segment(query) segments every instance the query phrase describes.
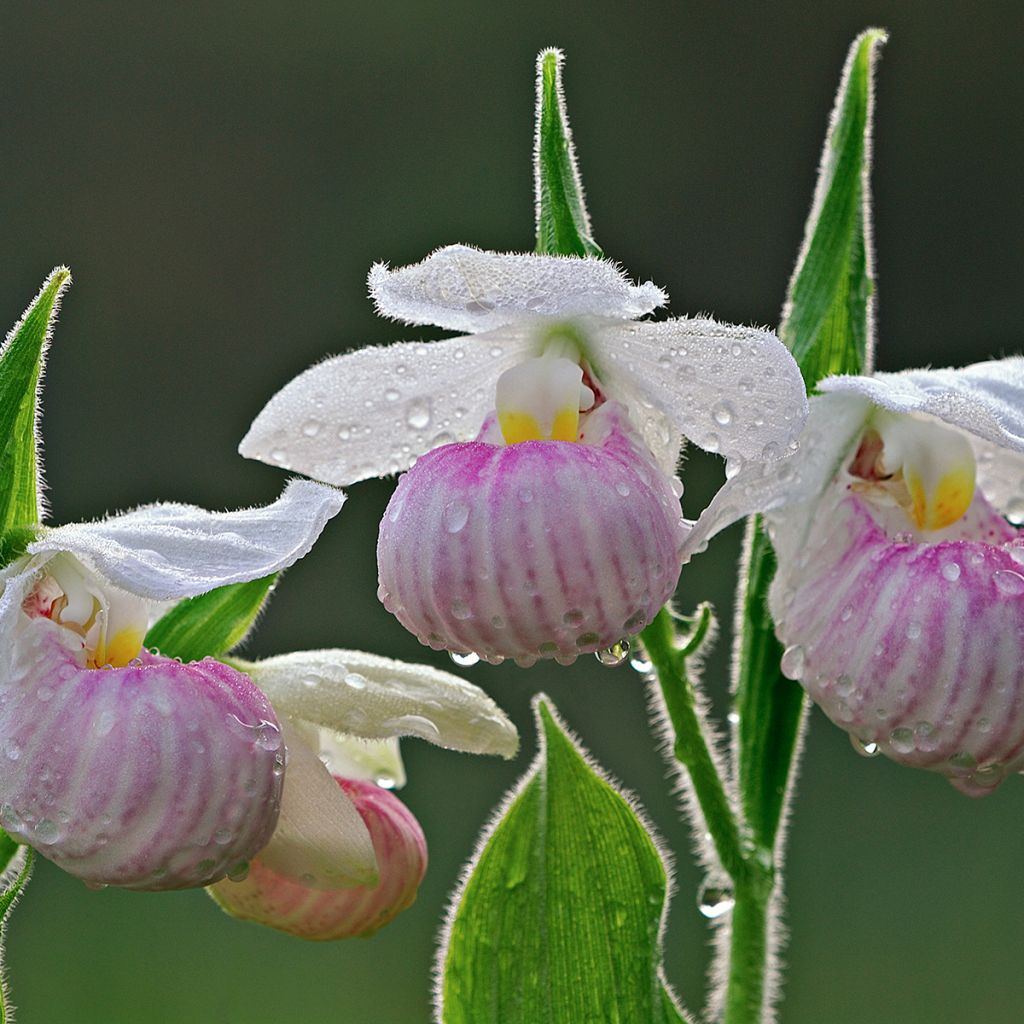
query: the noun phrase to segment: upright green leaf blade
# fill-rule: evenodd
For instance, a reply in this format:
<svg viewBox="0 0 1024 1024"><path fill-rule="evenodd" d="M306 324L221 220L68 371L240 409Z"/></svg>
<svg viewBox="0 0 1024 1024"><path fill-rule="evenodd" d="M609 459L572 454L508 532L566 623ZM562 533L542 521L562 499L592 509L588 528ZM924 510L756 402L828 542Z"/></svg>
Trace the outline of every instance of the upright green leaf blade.
<svg viewBox="0 0 1024 1024"><path fill-rule="evenodd" d="M779 334L791 349L810 388L828 374L871 372L874 288L870 251L870 134L873 118L873 68L886 33L872 29L858 35L848 54L823 153L817 187L801 252L789 289ZM758 519L748 522L740 596L737 605L737 641L733 685L739 721L735 735L740 795L745 818L755 841L766 850L773 849L785 806L793 758L797 751L804 703L803 691L780 673L782 649L775 636L766 598L775 569L774 553Z"/></svg>
<svg viewBox="0 0 1024 1024"><path fill-rule="evenodd" d="M536 1024L574 1021L678 1023L682 1018L660 977L661 931L667 888L666 869L654 841L626 799L613 788L568 737L543 698L534 701L542 750L481 848L451 918L441 960L440 1018L446 1024Z"/></svg>
<svg viewBox="0 0 1024 1024"><path fill-rule="evenodd" d="M870 233L870 192L871 134L874 102L873 69L886 35L882 30L870 29L859 35L849 50L822 155L817 185L801 251L788 291L780 334L799 364L810 389L829 374L870 372L873 354L873 325L874 285Z"/></svg>
<svg viewBox="0 0 1024 1024"><path fill-rule="evenodd" d="M548 49L539 54L537 66L537 102L535 148L536 251L541 254L555 255L602 256L602 252L593 239L565 106L561 75L564 56L559 49Z"/></svg>
<svg viewBox="0 0 1024 1024"><path fill-rule="evenodd" d="M145 639L146 646L158 648L165 655L191 661L224 654L240 643L254 623L276 580L276 573L260 579L224 586L204 594L179 602L151 627Z"/></svg>
<svg viewBox="0 0 1024 1024"><path fill-rule="evenodd" d="M38 492L37 394L43 370L47 348L62 294L71 281L70 272L64 267L57 267L49 276L34 300L8 335L0 352L0 538L13 529L37 524L41 515Z"/></svg>

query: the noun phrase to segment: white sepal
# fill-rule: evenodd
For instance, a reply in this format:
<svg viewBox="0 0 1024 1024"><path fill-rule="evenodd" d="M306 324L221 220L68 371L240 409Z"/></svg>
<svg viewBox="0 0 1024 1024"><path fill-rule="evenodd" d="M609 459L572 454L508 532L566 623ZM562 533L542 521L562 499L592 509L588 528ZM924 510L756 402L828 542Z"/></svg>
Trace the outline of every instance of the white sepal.
<svg viewBox="0 0 1024 1024"><path fill-rule="evenodd" d="M463 337L426 343L410 342L361 349L317 363L284 386L261 411L239 446L239 454L340 486L407 470L420 454L443 444L474 439L487 414L494 408L494 387L500 374L532 355L534 344L526 330L508 329L483 338Z"/></svg>
<svg viewBox="0 0 1024 1024"><path fill-rule="evenodd" d="M280 713L332 730L373 740L412 735L449 749L513 757L519 747L516 727L482 690L451 674L423 665L410 664L358 651L324 650L280 655L244 667Z"/></svg>
<svg viewBox="0 0 1024 1024"><path fill-rule="evenodd" d="M418 264L390 271L384 264L376 264L369 273L369 289L380 315L418 325L432 324L442 328L476 334L537 317L560 318L591 316L627 320L646 315L667 302L667 295L650 281L635 286L616 264L602 259L492 252L463 245L450 245L436 251Z"/></svg>
<svg viewBox="0 0 1024 1024"><path fill-rule="evenodd" d="M401 789L406 783L407 779L398 738L370 740L343 734L324 729L317 729L320 758L333 776L372 782L384 789Z"/></svg>
<svg viewBox="0 0 1024 1024"><path fill-rule="evenodd" d="M339 512L345 498L341 492L304 480L292 480L278 500L267 506L228 512L210 512L191 505L168 503L146 506L99 521L44 529L27 550L34 556L67 552L112 585L147 600L168 601L201 594L220 586L257 579L290 566L308 552L329 519Z"/></svg>
<svg viewBox="0 0 1024 1024"><path fill-rule="evenodd" d="M587 349L598 378L610 397L623 401L664 471L674 474L681 434L703 448L730 458L762 462L781 459L800 432L807 415L807 401L803 381L791 354L771 332L722 324L712 320L683 318L657 323L615 324L594 323L587 335Z"/></svg>
<svg viewBox="0 0 1024 1024"><path fill-rule="evenodd" d="M362 885L374 886L377 880L377 864L369 832L351 800L337 784L310 745L300 726L280 718L287 751L287 761L279 820L270 842L259 854L259 861L276 872L308 888L327 890Z"/></svg>

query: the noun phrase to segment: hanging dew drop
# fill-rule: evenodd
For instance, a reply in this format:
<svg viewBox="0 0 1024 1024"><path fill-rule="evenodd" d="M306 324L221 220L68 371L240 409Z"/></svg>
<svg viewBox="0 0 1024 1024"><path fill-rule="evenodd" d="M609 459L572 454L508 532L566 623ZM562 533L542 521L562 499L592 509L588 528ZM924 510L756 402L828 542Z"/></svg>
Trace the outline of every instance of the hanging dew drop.
<svg viewBox="0 0 1024 1024"><path fill-rule="evenodd" d="M870 758L877 756L880 752L880 747L878 743L871 741L864 740L856 736L851 734L850 739L853 749L862 756Z"/></svg>
<svg viewBox="0 0 1024 1024"><path fill-rule="evenodd" d="M788 678L798 681L802 678L806 664L806 655L803 647L799 645L792 645L783 652L780 664L781 671Z"/></svg>
<svg viewBox="0 0 1024 1024"><path fill-rule="evenodd" d="M595 656L601 664L610 667L616 667L621 665L627 660L630 649L629 640L623 639L609 647L596 651Z"/></svg>
<svg viewBox="0 0 1024 1024"><path fill-rule="evenodd" d="M449 656L452 662L459 667L466 668L476 665L480 660L479 655L474 652L458 652L450 651Z"/></svg>
<svg viewBox="0 0 1024 1024"><path fill-rule="evenodd" d="M998 570L993 573L992 580L998 590L1008 596L1018 596L1024 594L1024 576L1012 570Z"/></svg>
<svg viewBox="0 0 1024 1024"><path fill-rule="evenodd" d="M701 914L709 920L714 920L727 914L734 908L735 900L732 888L726 883L708 879L701 887L698 894L698 907Z"/></svg>
<svg viewBox="0 0 1024 1024"><path fill-rule="evenodd" d="M374 783L382 789L391 790L396 787L397 781L393 775L384 771L379 771L374 778Z"/></svg>
<svg viewBox="0 0 1024 1024"><path fill-rule="evenodd" d="M245 881L249 873L250 866L248 860L242 860L228 868L226 872L226 876L229 881L239 883Z"/></svg>

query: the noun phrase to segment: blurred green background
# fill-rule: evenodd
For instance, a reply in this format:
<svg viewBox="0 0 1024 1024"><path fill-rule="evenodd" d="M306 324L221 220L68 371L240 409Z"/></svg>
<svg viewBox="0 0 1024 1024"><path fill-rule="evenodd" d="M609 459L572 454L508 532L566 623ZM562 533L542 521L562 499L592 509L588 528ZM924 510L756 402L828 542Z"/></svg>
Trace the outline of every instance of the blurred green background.
<svg viewBox="0 0 1024 1024"><path fill-rule="evenodd" d="M881 61L874 183L880 296L878 366L963 363L1020 346L1022 6L931 2L554 4L284 2L6 1L0 9L0 137L2 144L0 319L12 324L55 262L74 269L45 384L45 441L53 521L70 521L165 497L225 508L273 499L283 475L234 454L248 423L278 386L327 352L422 335L375 318L363 285L370 262L409 263L447 241L511 250L532 247L531 158L534 54L546 44L566 48L568 99L598 242L633 274L667 287L676 313L711 310L727 321L775 324L810 198L828 111L848 41L870 23L893 32ZM263 1020L427 1023L434 933L448 893L491 807L526 766L533 750L528 698L544 688L602 763L637 793L677 856L677 890L666 940L667 973L693 1009L702 1006L709 930L697 911L688 837L649 731L641 677L586 659L571 669L478 666L467 672L518 719L525 741L519 761L505 764L405 743L410 782L403 795L427 829L433 862L416 906L373 940L314 946L228 919L202 894L94 893L44 863L10 925L8 961L22 1022L246 1022ZM856 757L844 735L814 714L793 818L788 872L786 1023L1021 1021L1024 987L1018 950L1024 921L1024 784L1015 779L986 800L971 803L935 777ZM311 646L351 646L447 666L394 623L375 600L374 529L392 484L360 484L312 557L290 572L248 650L255 656ZM729 621L738 527L683 573L682 606L710 597ZM697 512L721 475L713 460L693 456L686 475L688 512ZM728 648L724 637L706 680L722 712Z"/></svg>

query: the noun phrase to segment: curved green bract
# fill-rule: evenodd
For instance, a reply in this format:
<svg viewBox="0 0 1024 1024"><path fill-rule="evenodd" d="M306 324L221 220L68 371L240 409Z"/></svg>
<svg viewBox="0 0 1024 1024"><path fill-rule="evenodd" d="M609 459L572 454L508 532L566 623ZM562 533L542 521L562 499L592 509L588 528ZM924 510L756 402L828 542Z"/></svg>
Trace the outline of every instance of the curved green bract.
<svg viewBox="0 0 1024 1024"><path fill-rule="evenodd" d="M479 850L451 918L441 959L440 1020L445 1024L559 1024L577 1022L677 1024L684 1019L661 978L661 931L666 902L667 874L656 843L629 802L603 776L565 732L547 702L534 700L541 751Z"/></svg>

